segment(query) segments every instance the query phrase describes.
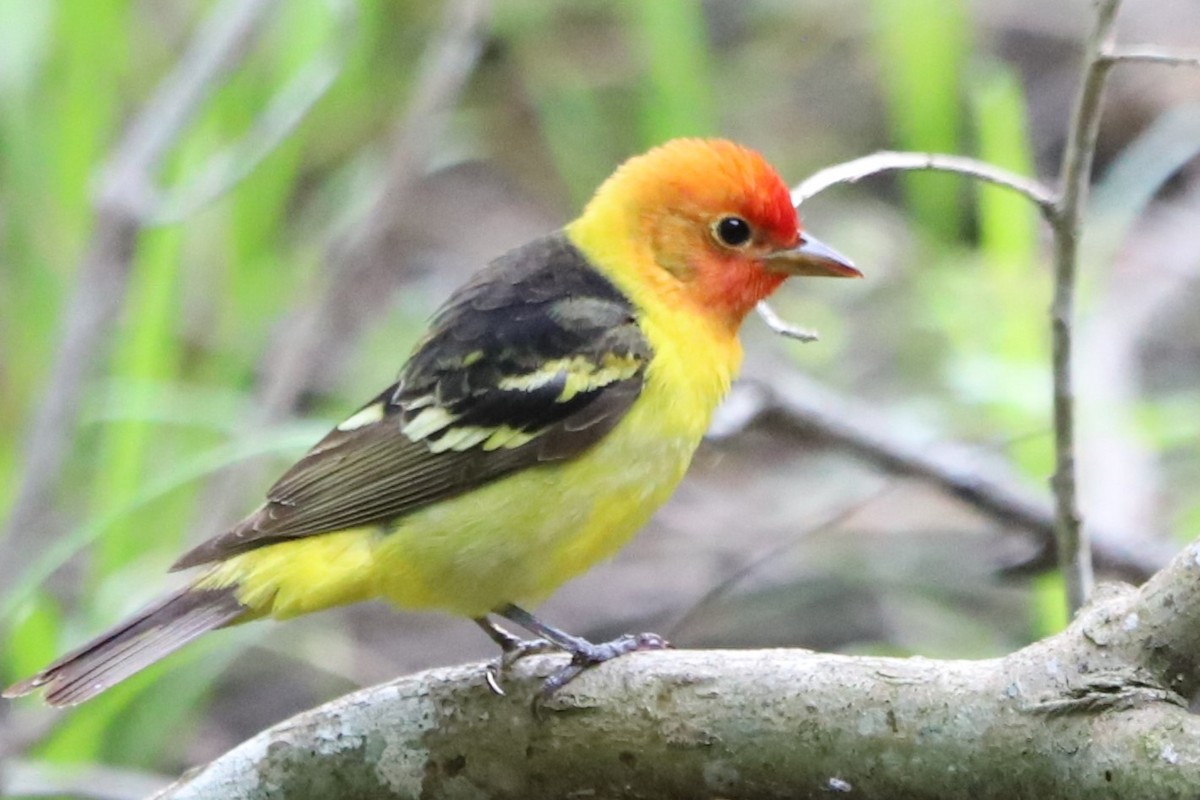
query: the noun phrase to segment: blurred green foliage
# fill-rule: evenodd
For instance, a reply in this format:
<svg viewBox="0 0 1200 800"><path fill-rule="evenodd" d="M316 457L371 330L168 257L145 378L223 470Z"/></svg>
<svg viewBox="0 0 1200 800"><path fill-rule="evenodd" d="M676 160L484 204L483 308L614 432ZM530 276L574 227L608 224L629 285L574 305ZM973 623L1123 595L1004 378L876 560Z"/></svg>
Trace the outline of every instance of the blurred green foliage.
<svg viewBox="0 0 1200 800"><path fill-rule="evenodd" d="M963 104L964 88L960 83L971 47L971 32L966 4L960 0L872 0L872 24L880 81L885 90L890 126L897 149L947 153L960 152L964 126ZM945 242L955 241L961 234L963 221L961 197L966 188L958 178L946 175L912 174L903 176L906 197L917 219L925 228Z"/></svg>

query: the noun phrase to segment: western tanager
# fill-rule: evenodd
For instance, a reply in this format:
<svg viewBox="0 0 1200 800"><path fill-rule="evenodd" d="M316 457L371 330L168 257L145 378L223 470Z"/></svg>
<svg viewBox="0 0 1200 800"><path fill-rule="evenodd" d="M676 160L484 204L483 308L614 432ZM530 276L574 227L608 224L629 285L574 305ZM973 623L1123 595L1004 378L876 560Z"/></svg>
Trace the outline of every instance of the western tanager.
<svg viewBox="0 0 1200 800"><path fill-rule="evenodd" d="M666 644L650 633L596 645L545 625L514 603L538 602L566 580L621 548L673 492L738 369L742 355L737 333L744 316L790 276L859 276L849 261L802 232L786 185L759 154L728 141L687 139L669 142L625 163L600 187L579 218L561 230L500 256L454 293L436 315L395 382L330 432L268 490L266 503L229 531L195 547L173 566L200 570L192 582L5 692L13 697L44 688L47 703L64 706L84 701L213 629L267 616L279 619L377 597L408 609L441 609L474 619L513 657L529 646L493 623L488 615L503 617L574 656L546 685L554 690L586 667L628 651Z"/></svg>

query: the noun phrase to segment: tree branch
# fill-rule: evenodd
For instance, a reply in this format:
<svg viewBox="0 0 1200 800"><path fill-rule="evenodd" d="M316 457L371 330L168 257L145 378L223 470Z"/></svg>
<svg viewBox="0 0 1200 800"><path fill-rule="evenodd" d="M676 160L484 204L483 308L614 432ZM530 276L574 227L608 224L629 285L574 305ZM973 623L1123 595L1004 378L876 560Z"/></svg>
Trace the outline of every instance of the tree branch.
<svg viewBox="0 0 1200 800"><path fill-rule="evenodd" d="M1055 471L1051 481L1054 491L1057 559L1066 584L1069 609L1076 611L1086 602L1094 580L1089 532L1082 524L1078 501L1075 436L1076 432L1072 350L1080 232L1101 117L1103 88L1109 71L1117 63L1141 61L1179 66L1200 64L1200 58L1146 48L1121 50L1113 45L1120 0L1097 0L1093 28L1087 39L1082 79L1068 130L1058 193L1039 183L981 162L956 156L908 153L879 153L819 171L793 190L793 202L797 204L834 184L856 181L871 174L898 169L929 169L960 174L1016 190L1036 204L1053 230L1054 289L1051 316ZM758 310L775 330L785 331L789 325L764 304Z"/></svg>
<svg viewBox="0 0 1200 800"><path fill-rule="evenodd" d="M820 335L815 331L797 326L785 320L765 301L760 301L755 308L757 312L767 326L774 332L785 337L806 343L819 341Z"/></svg>
<svg viewBox="0 0 1200 800"><path fill-rule="evenodd" d="M1200 783L1200 720L1187 711L1185 698L1200 686L1196 654L1200 649L1200 546L1193 545L1139 591L1115 584L1100 594L1066 631L997 660L945 661L825 655L804 651L672 651L629 655L587 673L534 714L530 695L562 657L529 658L508 677L504 699L487 691L483 665L434 670L354 693L263 732L164 791L159 800L217 797L249 799L283 796L460 797L483 791L488 797L780 797L825 798L838 791L893 798L1127 797L1191 797Z"/></svg>

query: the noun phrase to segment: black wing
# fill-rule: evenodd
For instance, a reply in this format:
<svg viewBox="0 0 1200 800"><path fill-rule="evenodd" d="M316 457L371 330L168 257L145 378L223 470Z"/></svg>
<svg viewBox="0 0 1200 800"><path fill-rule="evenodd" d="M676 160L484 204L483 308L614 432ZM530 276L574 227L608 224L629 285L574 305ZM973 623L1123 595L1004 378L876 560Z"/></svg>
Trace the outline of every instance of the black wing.
<svg viewBox="0 0 1200 800"><path fill-rule="evenodd" d="M173 567L179 569L217 560L278 541L395 520L419 508L462 493L520 469L579 455L612 429L638 397L652 351L637 324L633 305L560 233L519 248L493 262L448 299L394 384L320 441L269 490L266 504L236 527L188 552Z"/></svg>

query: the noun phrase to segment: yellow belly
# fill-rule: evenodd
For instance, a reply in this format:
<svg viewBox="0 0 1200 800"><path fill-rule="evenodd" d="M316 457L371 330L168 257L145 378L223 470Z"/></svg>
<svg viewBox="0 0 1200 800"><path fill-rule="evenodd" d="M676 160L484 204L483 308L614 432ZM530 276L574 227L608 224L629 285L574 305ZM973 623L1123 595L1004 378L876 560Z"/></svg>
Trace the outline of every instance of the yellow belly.
<svg viewBox="0 0 1200 800"><path fill-rule="evenodd" d="M565 581L615 553L671 495L684 473L708 423L708 414L694 414L665 427L662 403L672 403L671 394L648 384L641 399L611 433L580 458L528 469L450 500L409 514L391 529L365 528L314 536L257 549L224 561L200 581L207 586L237 584L239 599L258 614L282 618L381 596L403 608L433 608L470 616L479 616L505 603L537 603Z"/></svg>
<svg viewBox="0 0 1200 800"><path fill-rule="evenodd" d="M584 457L565 464L530 469L450 501L407 516L394 531L377 539L374 571L379 593L401 607L430 607L477 617L507 602L538 602L565 581L619 550L673 491L686 470L698 440L643 438L645 420L633 418L624 422Z"/></svg>

